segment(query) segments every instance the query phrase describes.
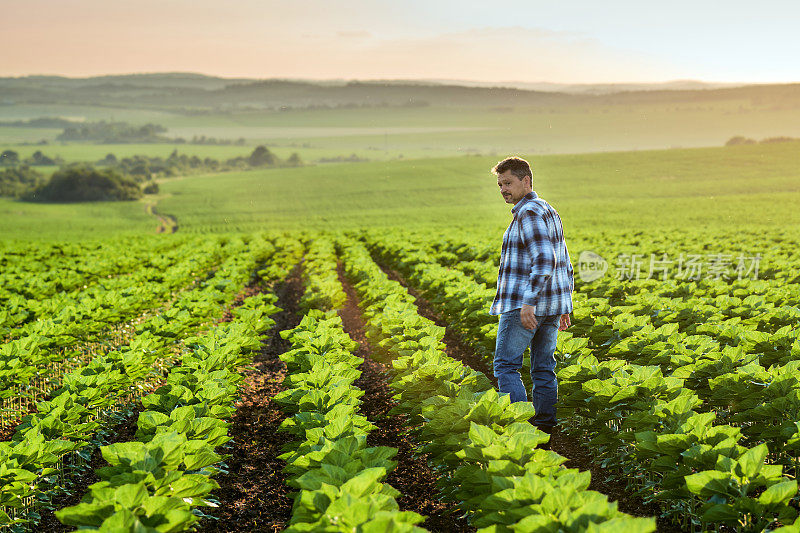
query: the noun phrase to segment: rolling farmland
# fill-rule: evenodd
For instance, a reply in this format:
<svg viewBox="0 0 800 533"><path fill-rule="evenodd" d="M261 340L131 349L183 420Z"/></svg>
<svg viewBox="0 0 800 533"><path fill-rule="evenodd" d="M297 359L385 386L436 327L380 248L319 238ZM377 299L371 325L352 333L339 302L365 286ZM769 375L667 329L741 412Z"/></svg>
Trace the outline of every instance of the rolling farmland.
<svg viewBox="0 0 800 533"><path fill-rule="evenodd" d="M721 146L733 133L761 136L796 133L795 107L774 108L745 90L713 91L704 103L668 94L568 98L509 112L493 99L415 107L398 104L371 107L272 109L222 111L201 99L191 114L174 103L149 101L149 88L112 108L118 119L163 122L172 134L246 138L246 145L30 143L40 139L29 130L0 127L0 143L26 159L39 149L68 163L138 155L166 157L173 151L221 159L248 155L256 142L266 142L281 159L297 149L306 165L158 177L159 192L135 201L47 204L0 198L0 531L172 531L553 532L800 531L797 476L800 465L800 254L800 142ZM549 435L532 426L533 407L498 394L491 368L498 320L487 313L495 292L501 235L510 218L489 169L498 160L494 150L515 150L533 161L535 190L559 210L576 275L572 326L557 338L560 430ZM109 110L77 101L0 107L3 120L45 114L108 120ZM175 222L175 234L154 234L164 216ZM352 155L369 161L321 162L322 158ZM703 124L690 133L683 122L690 119ZM52 140L57 130L35 130Z"/></svg>

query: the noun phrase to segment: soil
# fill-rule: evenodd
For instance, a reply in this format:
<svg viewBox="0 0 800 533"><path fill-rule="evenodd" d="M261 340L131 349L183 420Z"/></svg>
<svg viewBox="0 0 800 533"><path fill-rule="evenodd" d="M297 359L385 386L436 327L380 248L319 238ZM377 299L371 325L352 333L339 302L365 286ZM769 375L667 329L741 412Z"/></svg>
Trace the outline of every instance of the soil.
<svg viewBox="0 0 800 533"><path fill-rule="evenodd" d="M413 428L404 415L389 415L389 411L396 405L392 390L388 384L387 367L372 358L372 348L365 335L365 326L359 306L360 301L353 287L344 275L340 264L337 272L348 297L344 308L339 311L345 330L359 345L355 354L364 359L364 363L359 367L363 375L354 383L366 393L362 398L361 413L378 427L369 434L367 441L370 446L390 446L398 449L396 469L387 475L384 481L402 493L396 498L400 509L417 512L427 517L425 522L419 525L433 532L469 532L477 530L468 525L455 506L444 502L437 498L438 491L436 484L438 476L428 465L426 455L414 456L414 441L408 436L408 430Z"/></svg>
<svg viewBox="0 0 800 533"><path fill-rule="evenodd" d="M232 437L227 452L230 456L227 460L228 472L215 477L220 486L212 495L219 501L219 508L205 510L216 519L202 519L199 530L212 532L281 531L290 520L293 501L283 473L284 462L278 459L282 446L291 440L290 434L277 431L285 416L272 399L278 392L282 391L286 368L278 356L290 348L290 344L279 336L279 332L296 326L301 319L298 304L302 296L301 266L298 264L284 283L278 286L275 291L281 312L274 316L276 324L265 337L260 351L254 359L254 364L242 370L245 379L240 387L241 398L237 405L228 434ZM256 289L244 297L260 292Z"/></svg>
<svg viewBox="0 0 800 533"><path fill-rule="evenodd" d="M665 518L660 518L661 510L656 504L644 504L642 499L628 488L624 480L609 477L601 466L593 461L592 450L568 434L555 430L551 436L549 448L567 459L565 467L591 471L591 482L589 489L605 494L610 501L617 501L619 510L634 516L657 516L657 532L662 533L681 532L680 528ZM461 361L468 366L485 374L497 386L496 380L486 361L479 356L465 344L461 342L458 336L449 328L448 324L414 288L410 286L398 272L376 261L389 278L401 283L415 299L420 314L446 329L444 340L446 347L445 352L450 356Z"/></svg>

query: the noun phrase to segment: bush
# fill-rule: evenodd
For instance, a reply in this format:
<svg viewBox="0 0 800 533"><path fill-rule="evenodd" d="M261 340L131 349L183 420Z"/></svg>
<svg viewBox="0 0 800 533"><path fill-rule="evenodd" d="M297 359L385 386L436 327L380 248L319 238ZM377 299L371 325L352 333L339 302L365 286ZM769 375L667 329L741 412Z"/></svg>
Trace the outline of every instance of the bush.
<svg viewBox="0 0 800 533"><path fill-rule="evenodd" d="M159 134L164 133L168 130L160 125L150 123L137 126L122 122L111 122L101 121L99 122L88 122L65 127L62 133L55 138L59 141L97 141L107 143L150 142L169 142L173 140Z"/></svg>
<svg viewBox="0 0 800 533"><path fill-rule="evenodd" d="M145 194L158 194L159 192L159 187L158 183L154 182L150 183L144 187L143 192Z"/></svg>
<svg viewBox="0 0 800 533"><path fill-rule="evenodd" d="M276 158L267 147L261 145L256 147L249 157L248 160L249 165L253 167L266 166L266 165L273 166L277 163Z"/></svg>
<svg viewBox="0 0 800 533"><path fill-rule="evenodd" d="M19 156L17 152L12 150L4 150L0 155L0 165L15 165L19 163Z"/></svg>
<svg viewBox="0 0 800 533"><path fill-rule="evenodd" d="M22 166L4 169L0 173L0 196L19 196L36 186L44 183L44 176L38 172L23 164Z"/></svg>
<svg viewBox="0 0 800 533"><path fill-rule="evenodd" d="M53 158L49 157L45 155L38 149L31 157L25 159L24 162L29 165L46 166L54 166L63 163L63 159L59 157Z"/></svg>
<svg viewBox="0 0 800 533"><path fill-rule="evenodd" d="M142 191L135 182L125 179L111 169L97 169L85 163L64 168L54 173L48 183L36 188L22 197L28 201L65 203L70 202L105 201L117 201L136 200L142 196Z"/></svg>
<svg viewBox="0 0 800 533"><path fill-rule="evenodd" d="M289 166L293 167L302 166L302 161L299 155L295 152L290 155L291 156L287 159L286 164Z"/></svg>

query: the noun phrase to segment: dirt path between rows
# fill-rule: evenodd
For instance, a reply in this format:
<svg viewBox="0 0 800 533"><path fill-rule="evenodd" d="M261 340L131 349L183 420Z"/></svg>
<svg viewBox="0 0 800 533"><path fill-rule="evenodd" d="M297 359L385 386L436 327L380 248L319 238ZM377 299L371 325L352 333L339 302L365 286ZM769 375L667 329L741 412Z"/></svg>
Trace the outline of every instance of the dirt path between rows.
<svg viewBox="0 0 800 533"><path fill-rule="evenodd" d="M364 363L359 367L363 374L354 384L366 392L362 399L361 413L378 427L368 435L367 441L370 446L387 446L397 448L399 453L395 458L398 464L395 470L390 473L384 481L402 493L397 499L401 510L414 511L426 516L426 521L420 525L433 532L471 532L477 529L469 526L464 518L459 518L456 507L437 498L439 492L436 486L437 474L427 465L427 456L413 456L414 442L406 432L411 429L407 417L400 415L389 415L389 410L397 404L392 398L393 392L388 383L387 369L383 364L372 359L372 348L365 335L365 325L359 305L360 301L353 287L345 277L341 264L338 264L338 276L348 297L344 308L339 311L345 330L360 345L355 354L364 359Z"/></svg>
<svg viewBox="0 0 800 533"><path fill-rule="evenodd" d="M240 388L241 399L237 406L229 431L232 447L228 451L228 473L217 476L216 480L221 487L212 494L219 500L219 507L208 511L218 519L204 519L200 524L200 531L231 533L257 531L262 532L281 531L289 521L293 502L289 495L290 489L285 483L284 462L278 459L282 446L291 440L291 435L277 430L286 416L271 399L282 390L287 367L277 356L289 349L290 343L280 337L279 332L296 326L301 318L298 305L303 292L300 264L286 280L275 291L278 297L277 305L283 310L275 316L276 324L265 337L261 350L254 359L254 364L242 370L245 379Z"/></svg>
<svg viewBox="0 0 800 533"><path fill-rule="evenodd" d="M418 291L407 283L400 273L376 261L378 265L389 278L401 284L415 300L419 314L441 327L445 327L445 334L443 340L445 344L445 353L451 357L460 361L473 369L484 373L491 381L497 388L497 380L494 375L486 360L479 355L476 351L463 342L458 334L452 330L447 321L442 318L432 307L427 300L422 297Z"/></svg>
<svg viewBox="0 0 800 533"><path fill-rule="evenodd" d="M627 483L623 480L609 477L603 468L593 460L592 450L573 437L556 430L551 436L550 449L568 459L564 466L582 471L588 470L592 474L589 489L605 494L610 501L616 501L620 511L636 516L648 517L653 516L659 517L661 511L656 504L647 504L637 495L627 488ZM448 326L447 320L443 319L420 294L415 288L409 285L400 273L376 260L378 265L390 279L397 281L414 297L421 316L428 318L438 325L446 328L445 342L447 346L446 353L452 357L461 361L468 366L483 373L490 378L496 387L497 383L487 361L480 357L464 343L460 339ZM663 518L657 518L657 532L662 533L680 533L680 528Z"/></svg>

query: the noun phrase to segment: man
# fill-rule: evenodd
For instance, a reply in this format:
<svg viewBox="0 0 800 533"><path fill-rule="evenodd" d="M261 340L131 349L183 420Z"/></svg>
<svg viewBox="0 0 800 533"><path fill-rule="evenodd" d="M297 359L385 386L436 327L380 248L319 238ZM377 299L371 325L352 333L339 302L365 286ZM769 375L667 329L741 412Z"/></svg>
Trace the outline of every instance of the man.
<svg viewBox="0 0 800 533"><path fill-rule="evenodd" d="M554 355L558 331L566 330L571 324L569 313L573 310L571 294L574 286L573 270L565 244L561 219L555 209L532 190L532 172L528 162L518 157L511 157L501 161L492 169L505 202L514 206L512 210L513 219L504 234L496 295L490 310L491 315L500 315L494 362L494 375L498 380L499 392L510 394L512 402L527 401L527 394L519 372L525 349L530 345L531 353L532 402L536 412L533 423L549 434L556 425L557 384Z"/></svg>

